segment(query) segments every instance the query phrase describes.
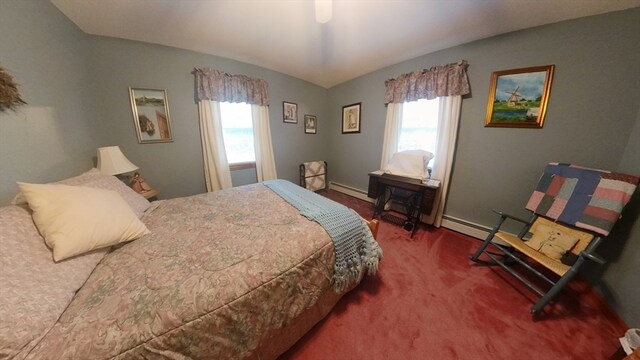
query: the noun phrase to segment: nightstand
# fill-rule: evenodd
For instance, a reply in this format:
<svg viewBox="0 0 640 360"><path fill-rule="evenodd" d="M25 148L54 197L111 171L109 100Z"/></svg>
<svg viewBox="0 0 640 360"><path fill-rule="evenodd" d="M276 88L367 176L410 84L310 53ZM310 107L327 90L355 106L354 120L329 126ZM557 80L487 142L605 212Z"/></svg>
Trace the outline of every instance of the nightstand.
<svg viewBox="0 0 640 360"><path fill-rule="evenodd" d="M150 189L150 190L139 193L147 199L147 200L152 201L157 200L157 196L158 196L160 192L159 191L154 189Z"/></svg>

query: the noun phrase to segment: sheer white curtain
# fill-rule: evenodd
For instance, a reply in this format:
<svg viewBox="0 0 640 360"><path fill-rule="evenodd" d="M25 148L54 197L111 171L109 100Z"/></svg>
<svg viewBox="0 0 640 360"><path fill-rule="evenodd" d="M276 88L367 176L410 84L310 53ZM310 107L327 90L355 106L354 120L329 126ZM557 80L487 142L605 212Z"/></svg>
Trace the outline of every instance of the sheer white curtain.
<svg viewBox="0 0 640 360"><path fill-rule="evenodd" d="M198 102L207 192L233 187L224 144L223 132L220 109L220 102L246 103L251 104L256 162L257 181L267 180L276 178L275 164L269 124L268 107L268 85L265 80L252 78L244 75L233 75L214 69L194 69L195 81L195 91Z"/></svg>
<svg viewBox="0 0 640 360"><path fill-rule="evenodd" d="M395 78L385 80L385 104L388 104L387 119L381 164L383 168L397 149L398 136L401 125L402 112L394 107L402 107L404 103L422 99L439 99L439 110L435 157L431 177L440 181L440 186L434 204L434 209L425 222L440 227L449 184L455 148L462 96L470 93L470 89L467 72L468 63L464 60L458 62L402 74Z"/></svg>
<svg viewBox="0 0 640 360"><path fill-rule="evenodd" d="M438 126L436 144L436 153L432 170L432 178L440 180L440 188L434 202L432 213L424 222L440 227L442 220L449 185L455 150L462 98L459 94L455 96L439 97L439 103Z"/></svg>
<svg viewBox="0 0 640 360"><path fill-rule="evenodd" d="M252 113L256 167L257 181L261 182L265 180L272 180L277 178L269 121L268 107L259 105L251 105Z"/></svg>
<svg viewBox="0 0 640 360"><path fill-rule="evenodd" d="M450 177L455 149L461 104L461 95L454 96L439 97L438 129L436 137L436 148L434 161L431 176L434 179L440 180L440 187L434 203L433 210L429 217L422 219L425 223L440 227L442 220L446 197L448 190ZM385 168L394 153L397 152L399 135L402 125L402 103L388 103L381 163L381 169Z"/></svg>
<svg viewBox="0 0 640 360"><path fill-rule="evenodd" d="M225 150L221 120L220 104L216 101L206 100L200 100L198 103L201 137L203 153L206 188L208 192L229 188L233 187L228 163Z"/></svg>
<svg viewBox="0 0 640 360"><path fill-rule="evenodd" d="M387 113L386 118L381 161L380 169L384 169L398 148L398 142L400 133L402 126L402 103L389 103L387 106Z"/></svg>

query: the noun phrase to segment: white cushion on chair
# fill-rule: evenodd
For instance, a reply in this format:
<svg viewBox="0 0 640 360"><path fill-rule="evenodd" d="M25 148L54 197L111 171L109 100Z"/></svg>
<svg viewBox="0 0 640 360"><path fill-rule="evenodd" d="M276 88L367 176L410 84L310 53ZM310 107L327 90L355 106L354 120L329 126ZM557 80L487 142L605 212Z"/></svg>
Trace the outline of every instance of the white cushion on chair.
<svg viewBox="0 0 640 360"><path fill-rule="evenodd" d="M524 243L533 249L538 251L555 260L560 261L561 257L568 251L572 249L578 241L578 238L569 234L562 232L560 229L551 227L546 225L538 225L530 240L529 240Z"/></svg>

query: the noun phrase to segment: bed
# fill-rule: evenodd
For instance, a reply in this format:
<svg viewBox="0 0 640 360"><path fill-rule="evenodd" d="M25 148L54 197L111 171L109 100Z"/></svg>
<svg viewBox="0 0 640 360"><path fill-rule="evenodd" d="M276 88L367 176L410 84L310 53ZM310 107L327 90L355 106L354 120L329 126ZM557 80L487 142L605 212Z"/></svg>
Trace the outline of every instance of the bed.
<svg viewBox="0 0 640 360"><path fill-rule="evenodd" d="M31 200L17 197L12 205L0 208L0 287L0 358L19 359L121 359L156 358L185 359L275 359L329 312L344 293L355 286L366 272L374 273L382 253L362 219L362 241L357 248L359 255L367 254L358 268L347 269L351 281L336 286L337 259L341 259L332 239L317 219L312 221L273 188L261 183L205 194L150 203L114 178L93 170L58 185L79 188L107 188L118 193L148 230L142 237L106 248L100 248L56 262L45 242L36 217L38 209Z"/></svg>

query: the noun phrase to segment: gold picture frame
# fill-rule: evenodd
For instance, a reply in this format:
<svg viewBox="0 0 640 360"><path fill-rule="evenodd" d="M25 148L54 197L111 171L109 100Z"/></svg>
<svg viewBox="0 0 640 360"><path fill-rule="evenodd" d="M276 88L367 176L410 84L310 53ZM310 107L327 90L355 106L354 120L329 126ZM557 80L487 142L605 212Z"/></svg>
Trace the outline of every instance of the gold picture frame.
<svg viewBox="0 0 640 360"><path fill-rule="evenodd" d="M172 135L168 103L167 94L166 90L161 89L129 88L132 111L138 142L142 144L147 143L172 142Z"/></svg>
<svg viewBox="0 0 640 360"><path fill-rule="evenodd" d="M492 72L491 85L485 120L485 127L542 128L544 121L555 65L547 65Z"/></svg>

